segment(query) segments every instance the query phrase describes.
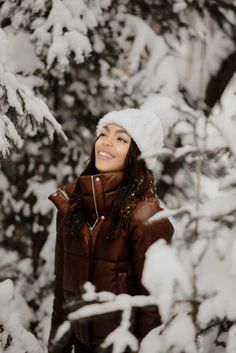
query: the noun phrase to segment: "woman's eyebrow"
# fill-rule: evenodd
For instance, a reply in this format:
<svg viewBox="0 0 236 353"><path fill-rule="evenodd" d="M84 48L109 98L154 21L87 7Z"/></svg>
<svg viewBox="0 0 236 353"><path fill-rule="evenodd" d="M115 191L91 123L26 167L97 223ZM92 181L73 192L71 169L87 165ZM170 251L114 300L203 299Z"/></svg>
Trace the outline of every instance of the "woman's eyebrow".
<svg viewBox="0 0 236 353"><path fill-rule="evenodd" d="M122 129L119 129L114 132L119 133L124 133L128 135L129 135L127 131Z"/></svg>

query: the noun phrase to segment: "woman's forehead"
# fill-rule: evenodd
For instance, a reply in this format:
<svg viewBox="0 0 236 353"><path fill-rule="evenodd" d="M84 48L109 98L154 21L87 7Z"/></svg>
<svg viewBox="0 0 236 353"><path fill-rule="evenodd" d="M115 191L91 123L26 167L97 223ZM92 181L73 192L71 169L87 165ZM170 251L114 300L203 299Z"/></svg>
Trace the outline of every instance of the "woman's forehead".
<svg viewBox="0 0 236 353"><path fill-rule="evenodd" d="M130 137L130 135L126 129L122 126L114 123L110 123L105 126L103 128L109 131L113 131L121 133L122 132L123 132L129 135Z"/></svg>

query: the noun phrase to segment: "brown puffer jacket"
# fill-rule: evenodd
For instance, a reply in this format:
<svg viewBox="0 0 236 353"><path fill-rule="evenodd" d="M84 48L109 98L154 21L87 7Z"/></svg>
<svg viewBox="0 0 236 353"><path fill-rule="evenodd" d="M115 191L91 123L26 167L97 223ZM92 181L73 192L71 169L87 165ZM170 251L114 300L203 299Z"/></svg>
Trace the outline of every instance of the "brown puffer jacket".
<svg viewBox="0 0 236 353"><path fill-rule="evenodd" d="M71 182L48 197L58 207L57 222L57 235L55 257L55 295L49 344L58 327L63 321L66 315L63 309L63 304L70 298L81 295L83 283L90 280L95 286L97 291L109 291L116 294L125 293L133 295L149 295L141 283L141 279L146 251L150 245L162 237L169 243L175 230L168 219L159 220L147 225L143 222L162 209L157 198L147 197L142 201L138 202L134 212L129 220L126 231L121 229L120 234L110 239L106 239L103 235L103 227L109 217L116 192L123 178L123 172L117 172L88 176L80 176L77 181L80 185L82 193L82 199L89 222L95 223L93 230L89 228L88 224L84 223L78 236L72 236L65 225L64 221L68 208L68 199L76 184ZM88 322L78 322L72 325L73 331L79 341L88 344L100 344L109 333L119 326L121 314L119 311ZM133 310L131 330L140 340L152 329L161 323L157 307L152 306ZM60 352L70 352L70 341L67 347Z"/></svg>

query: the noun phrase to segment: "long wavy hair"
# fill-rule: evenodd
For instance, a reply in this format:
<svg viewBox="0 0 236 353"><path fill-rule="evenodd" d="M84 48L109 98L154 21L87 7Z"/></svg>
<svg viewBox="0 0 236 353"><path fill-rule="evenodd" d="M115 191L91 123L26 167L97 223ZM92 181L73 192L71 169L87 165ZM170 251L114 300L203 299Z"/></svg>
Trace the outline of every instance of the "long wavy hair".
<svg viewBox="0 0 236 353"><path fill-rule="evenodd" d="M125 163L124 173L124 177L116 193L109 219L104 228L104 236L108 239L114 236L121 228L125 229L128 223L128 219L133 212L136 206L138 201L144 199L146 195L153 196L155 193L155 179L152 171L148 169L144 160L140 157L141 153L135 142L131 138L131 142ZM82 203L81 189L80 188L79 182L77 182L74 190L69 200L69 207L68 218L72 234L76 235L84 221L86 221L86 211L83 210ZM95 141L93 145L89 161L84 171L81 175L94 175L99 173L95 165Z"/></svg>

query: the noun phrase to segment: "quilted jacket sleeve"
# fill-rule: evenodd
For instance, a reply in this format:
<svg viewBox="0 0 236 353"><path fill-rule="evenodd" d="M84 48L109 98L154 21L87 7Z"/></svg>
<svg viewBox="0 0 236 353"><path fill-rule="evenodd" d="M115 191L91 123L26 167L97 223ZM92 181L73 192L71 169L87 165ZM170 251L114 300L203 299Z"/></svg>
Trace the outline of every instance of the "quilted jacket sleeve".
<svg viewBox="0 0 236 353"><path fill-rule="evenodd" d="M51 326L48 345L48 352L59 353L70 353L72 349L72 341L71 334L70 331L66 337L67 342L60 345L53 345L52 342L58 328L63 322L66 318L66 314L63 309L63 306L65 302L63 291L63 272L64 252L62 232L62 226L63 214L59 209L57 213L56 231L57 235L56 237L55 260L54 268L55 278L54 294L53 309L51 321Z"/></svg>
<svg viewBox="0 0 236 353"><path fill-rule="evenodd" d="M174 229L172 224L167 218L165 219L159 220L149 224L145 224L145 220L146 220L159 211L164 210L159 206L159 201L155 198L147 198L138 205L131 219L129 232L131 238L132 258L132 262L137 294L140 295L148 295L149 293L142 284L141 281L145 258L145 253L150 245L159 239L163 238L170 244ZM157 306L149 306L138 310L137 335L140 340L151 330L161 324L161 320ZM158 265L158 258L157 260L157 267Z"/></svg>

